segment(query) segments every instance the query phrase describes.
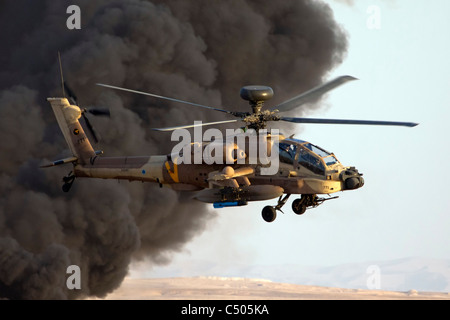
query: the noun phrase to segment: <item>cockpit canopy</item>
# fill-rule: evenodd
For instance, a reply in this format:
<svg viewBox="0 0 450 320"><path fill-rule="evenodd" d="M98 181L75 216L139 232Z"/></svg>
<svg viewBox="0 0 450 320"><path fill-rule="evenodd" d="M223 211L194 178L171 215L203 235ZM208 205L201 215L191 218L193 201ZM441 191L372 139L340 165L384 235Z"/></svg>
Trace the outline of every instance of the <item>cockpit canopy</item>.
<svg viewBox="0 0 450 320"><path fill-rule="evenodd" d="M279 142L279 150L280 162L292 165L297 163L317 174L325 174L326 168L339 163L339 162L333 154L311 143L297 139L286 139Z"/></svg>

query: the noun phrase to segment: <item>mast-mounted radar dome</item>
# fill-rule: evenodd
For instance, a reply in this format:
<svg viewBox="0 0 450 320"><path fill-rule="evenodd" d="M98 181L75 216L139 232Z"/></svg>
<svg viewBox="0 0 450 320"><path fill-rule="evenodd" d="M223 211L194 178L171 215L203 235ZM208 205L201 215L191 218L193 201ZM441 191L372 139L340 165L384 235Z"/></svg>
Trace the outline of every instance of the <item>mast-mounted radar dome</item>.
<svg viewBox="0 0 450 320"><path fill-rule="evenodd" d="M241 87L240 94L241 98L250 102L254 113L259 113L264 102L272 98L274 94L273 89L267 86L262 86L253 85L249 86Z"/></svg>

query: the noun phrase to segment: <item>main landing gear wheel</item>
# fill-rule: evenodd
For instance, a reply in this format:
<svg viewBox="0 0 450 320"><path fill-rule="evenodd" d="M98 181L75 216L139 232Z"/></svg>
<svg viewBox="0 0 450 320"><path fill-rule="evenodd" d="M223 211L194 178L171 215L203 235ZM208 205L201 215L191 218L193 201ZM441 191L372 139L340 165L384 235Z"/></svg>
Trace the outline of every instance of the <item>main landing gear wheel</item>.
<svg viewBox="0 0 450 320"><path fill-rule="evenodd" d="M299 215L303 215L305 212L307 207L306 207L305 203L304 198L300 198L293 201L292 205L292 209L295 214Z"/></svg>
<svg viewBox="0 0 450 320"><path fill-rule="evenodd" d="M265 221L271 223L269 222L273 222L276 218L277 215L276 210L274 207L270 206L267 206L263 208L262 212L262 216Z"/></svg>

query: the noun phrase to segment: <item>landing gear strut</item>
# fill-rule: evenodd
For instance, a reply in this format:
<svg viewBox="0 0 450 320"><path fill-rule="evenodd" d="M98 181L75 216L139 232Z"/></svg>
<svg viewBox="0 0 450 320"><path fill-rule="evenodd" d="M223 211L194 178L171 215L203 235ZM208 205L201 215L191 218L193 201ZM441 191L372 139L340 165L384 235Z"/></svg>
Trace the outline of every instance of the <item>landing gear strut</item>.
<svg viewBox="0 0 450 320"><path fill-rule="evenodd" d="M334 199L337 199L338 197L323 198L319 198L316 194L303 194L300 199L293 200L292 207L293 212L297 214L297 215L301 215L305 213L307 208L315 208L323 203L323 202ZM262 216L265 221L270 223L275 220L277 215L277 211L283 212L281 209L286 203L291 194L287 194L283 197L281 195L276 206L266 206L262 211Z"/></svg>
<svg viewBox="0 0 450 320"><path fill-rule="evenodd" d="M74 182L76 177L70 172L67 176L63 177L63 181L64 183L62 187L62 190L67 193L68 192L69 192Z"/></svg>
<svg viewBox="0 0 450 320"><path fill-rule="evenodd" d="M267 206L263 208L262 212L262 216L265 221L271 223L269 222L273 222L276 218L277 214L276 210L283 212L281 209L287 201L290 196L290 194L286 194L284 197L282 196L279 197L277 205L275 207L271 206Z"/></svg>

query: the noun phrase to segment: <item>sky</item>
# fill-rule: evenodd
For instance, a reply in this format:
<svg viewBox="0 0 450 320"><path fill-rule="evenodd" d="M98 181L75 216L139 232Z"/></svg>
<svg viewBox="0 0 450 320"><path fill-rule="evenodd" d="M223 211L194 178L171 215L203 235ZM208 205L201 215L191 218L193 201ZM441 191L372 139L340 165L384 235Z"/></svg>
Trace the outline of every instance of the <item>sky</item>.
<svg viewBox="0 0 450 320"><path fill-rule="evenodd" d="M185 265L194 260L210 262L217 265L219 271L237 263L252 265L271 265L334 266L340 264L390 260L411 257L450 259L450 215L450 199L447 195L447 184L450 177L446 167L449 157L447 123L450 116L450 61L450 43L446 35L450 27L450 22L447 16L450 11L450 2L444 0L424 1L397 0L393 1L370 0L366 1L327 1L333 10L336 19L348 33L349 44L347 56L343 63L329 74L329 79L342 75L351 75L359 79L334 90L325 100L321 109L315 111L310 117L403 121L419 122L416 128L324 125L300 125L295 133L297 138L312 142L334 153L344 165L354 166L364 174L365 185L362 189L339 193L340 199L329 201L300 217L291 212L292 196L275 222L268 224L261 219L261 210L265 205L276 205L276 200L250 203L247 207L210 210L217 217L210 221L205 231L190 242L179 252L174 253L170 264L150 268L135 264L131 269L131 275L144 272L148 276L162 273L172 267ZM192 276L192 270L186 270L186 276Z"/></svg>

